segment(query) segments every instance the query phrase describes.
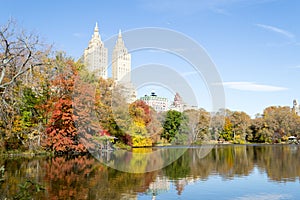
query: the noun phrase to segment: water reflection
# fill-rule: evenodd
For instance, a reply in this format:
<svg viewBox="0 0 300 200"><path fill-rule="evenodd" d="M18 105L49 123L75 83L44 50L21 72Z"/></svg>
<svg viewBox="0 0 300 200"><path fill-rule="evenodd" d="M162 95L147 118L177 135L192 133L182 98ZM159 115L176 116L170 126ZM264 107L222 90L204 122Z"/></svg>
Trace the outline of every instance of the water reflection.
<svg viewBox="0 0 300 200"><path fill-rule="evenodd" d="M217 146L203 157L205 148L190 148L177 160L163 169L145 173L126 173L107 167L91 156L63 157L58 157L46 158L42 157L28 158L13 158L5 159L1 158L0 166L5 166L4 181L0 183L0 199L12 199L20 189L18 185L24 183L27 179L40 183L45 187L45 191L30 194L33 199L136 199L138 194L154 197L160 194L169 192L172 184L175 188L177 195L181 195L187 185L200 181L204 182L216 176L220 177L224 180L234 180L240 177L248 177L252 176L253 171L258 170L263 174L267 175L269 182L285 183L289 182L293 182L298 184L300 175L300 147L295 145L252 145L242 146L225 145L223 146ZM142 159L132 156L127 158L126 165L130 165L135 162L140 162ZM141 163L141 168L147 168L148 160L147 163ZM157 157L152 161L165 162Z"/></svg>

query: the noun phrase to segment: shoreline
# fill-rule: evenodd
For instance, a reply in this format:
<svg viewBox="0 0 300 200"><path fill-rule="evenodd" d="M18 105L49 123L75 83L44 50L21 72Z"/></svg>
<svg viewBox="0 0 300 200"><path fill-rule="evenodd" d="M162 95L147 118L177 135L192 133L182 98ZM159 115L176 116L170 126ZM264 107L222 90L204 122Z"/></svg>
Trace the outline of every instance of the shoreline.
<svg viewBox="0 0 300 200"><path fill-rule="evenodd" d="M187 145L169 145L171 144L166 145L162 145L147 147L134 147L131 149L148 148L195 148L203 146L230 146L228 145L237 146L254 146L275 145L293 145L297 146L299 144L281 143L252 143L238 144L229 142L223 143L212 142L212 143L195 144ZM41 156L42 157L46 156L46 157L67 156L72 156L89 155L93 155L89 152L85 153L75 153L70 152L62 154L58 154L54 152L46 151L41 151L37 152L27 151L22 152L16 151L8 151L6 152L1 152L0 154L0 158L6 158L23 157L27 157L29 158Z"/></svg>

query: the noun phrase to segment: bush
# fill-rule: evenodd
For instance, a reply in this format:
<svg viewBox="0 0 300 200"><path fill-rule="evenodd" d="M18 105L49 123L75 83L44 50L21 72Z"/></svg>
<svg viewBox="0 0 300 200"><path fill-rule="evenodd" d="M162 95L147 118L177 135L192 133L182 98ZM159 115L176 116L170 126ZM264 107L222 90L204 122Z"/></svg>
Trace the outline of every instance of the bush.
<svg viewBox="0 0 300 200"><path fill-rule="evenodd" d="M150 147L152 146L152 142L151 138L139 135L133 135L132 138L132 147Z"/></svg>

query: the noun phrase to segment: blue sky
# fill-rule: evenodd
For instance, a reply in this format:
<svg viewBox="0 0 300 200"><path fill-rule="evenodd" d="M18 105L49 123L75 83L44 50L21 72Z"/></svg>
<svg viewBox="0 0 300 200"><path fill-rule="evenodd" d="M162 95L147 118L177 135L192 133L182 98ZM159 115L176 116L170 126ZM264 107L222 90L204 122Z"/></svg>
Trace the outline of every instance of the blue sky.
<svg viewBox="0 0 300 200"><path fill-rule="evenodd" d="M291 106L293 99L300 99L300 28L299 24L300 14L300 1L294 0L169 0L97 1L37 0L18 1L14 0L1 0L0 24L5 23L11 17L17 20L18 24L28 30L36 32L48 43L54 44L55 50L65 50L68 55L79 58L88 44L96 21L98 22L102 40L106 40L113 35L117 34L119 29L123 31L137 28L150 27L159 27L166 28L180 32L193 39L203 47L215 64L223 82L226 98L226 107L232 110L242 110L253 116L257 113L261 113L265 107L273 105ZM199 105L209 110L209 92L203 90L205 84L193 85L197 92ZM133 68L146 60L151 61L156 55L143 56L137 53L132 55L133 59ZM191 81L192 77L187 69L184 75ZM167 64L172 65L172 61Z"/></svg>

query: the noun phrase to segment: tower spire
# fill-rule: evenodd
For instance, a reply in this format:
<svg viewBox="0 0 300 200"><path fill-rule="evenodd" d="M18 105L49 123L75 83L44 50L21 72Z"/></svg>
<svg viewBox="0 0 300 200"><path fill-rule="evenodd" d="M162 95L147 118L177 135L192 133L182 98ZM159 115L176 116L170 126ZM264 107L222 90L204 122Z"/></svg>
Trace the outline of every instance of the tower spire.
<svg viewBox="0 0 300 200"><path fill-rule="evenodd" d="M97 21L95 27L94 32L99 32L98 25Z"/></svg>
<svg viewBox="0 0 300 200"><path fill-rule="evenodd" d="M121 38L122 37L121 33L121 29L119 29L118 37Z"/></svg>

